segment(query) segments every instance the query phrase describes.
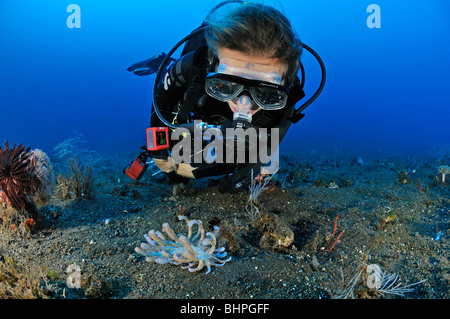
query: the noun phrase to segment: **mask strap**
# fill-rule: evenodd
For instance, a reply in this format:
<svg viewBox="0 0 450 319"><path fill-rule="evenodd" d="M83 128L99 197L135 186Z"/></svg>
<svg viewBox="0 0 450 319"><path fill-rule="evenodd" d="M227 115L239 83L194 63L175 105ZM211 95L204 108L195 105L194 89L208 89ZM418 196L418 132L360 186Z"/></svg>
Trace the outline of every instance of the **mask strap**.
<svg viewBox="0 0 450 319"><path fill-rule="evenodd" d="M225 63L220 63L216 72L224 74L232 75L253 80L258 80L278 84L276 85L281 85L282 76L276 72L271 72L271 73L259 71L252 70L245 68L241 68L230 66Z"/></svg>

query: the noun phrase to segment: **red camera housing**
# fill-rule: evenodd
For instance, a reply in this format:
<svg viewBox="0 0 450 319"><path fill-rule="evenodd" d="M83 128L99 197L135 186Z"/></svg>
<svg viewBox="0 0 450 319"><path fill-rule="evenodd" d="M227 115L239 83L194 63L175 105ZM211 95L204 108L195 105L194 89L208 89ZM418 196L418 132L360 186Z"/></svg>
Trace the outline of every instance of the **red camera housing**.
<svg viewBox="0 0 450 319"><path fill-rule="evenodd" d="M169 148L169 138L168 127L152 127L147 129L147 148L149 151L153 151L167 149Z"/></svg>
<svg viewBox="0 0 450 319"><path fill-rule="evenodd" d="M124 173L134 180L140 180L143 175L147 169L148 165L147 163L146 165L146 158L137 157L130 167L125 169Z"/></svg>

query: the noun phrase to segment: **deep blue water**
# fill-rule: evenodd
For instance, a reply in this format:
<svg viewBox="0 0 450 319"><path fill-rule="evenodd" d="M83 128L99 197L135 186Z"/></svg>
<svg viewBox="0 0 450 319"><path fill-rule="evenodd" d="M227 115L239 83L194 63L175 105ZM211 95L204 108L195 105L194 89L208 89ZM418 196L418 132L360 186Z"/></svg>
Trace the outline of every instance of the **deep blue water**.
<svg viewBox="0 0 450 319"><path fill-rule="evenodd" d="M164 51L168 52L176 42L200 25L209 10L220 1L160 1L24 0L0 0L0 139L42 149L48 153L75 130L82 133L91 148L100 152L137 150L143 144L149 117L154 76L138 77L124 70L130 65ZM315 102L306 109L306 117L290 129L281 149L295 151L304 156L314 150L323 155L348 151L352 154L393 154L397 153L420 154L450 142L450 2L446 0L399 1L375 0L290 0L278 2L264 1L282 10L291 21L299 37L319 53L327 67L327 82L323 92ZM320 75L318 66L306 52L303 57L307 75L306 93L309 97L317 87ZM374 2L381 8L381 28L369 28L365 22L369 14L365 9ZM72 2L81 7L81 28L67 28L66 19L71 14L65 11Z"/></svg>

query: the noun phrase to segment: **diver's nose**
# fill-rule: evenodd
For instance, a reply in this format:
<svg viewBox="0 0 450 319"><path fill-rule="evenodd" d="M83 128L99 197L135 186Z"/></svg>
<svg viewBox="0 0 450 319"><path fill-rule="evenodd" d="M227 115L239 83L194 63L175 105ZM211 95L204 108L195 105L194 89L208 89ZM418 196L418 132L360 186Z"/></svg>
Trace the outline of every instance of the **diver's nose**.
<svg viewBox="0 0 450 319"><path fill-rule="evenodd" d="M244 94L240 96L239 96L236 102L236 104L238 112L248 112L252 107L253 103L252 99L248 96Z"/></svg>

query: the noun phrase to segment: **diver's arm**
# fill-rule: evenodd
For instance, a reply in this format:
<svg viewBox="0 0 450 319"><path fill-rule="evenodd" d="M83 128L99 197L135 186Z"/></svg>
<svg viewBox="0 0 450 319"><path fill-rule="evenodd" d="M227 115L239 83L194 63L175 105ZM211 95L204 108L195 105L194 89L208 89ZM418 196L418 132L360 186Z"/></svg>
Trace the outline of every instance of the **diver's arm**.
<svg viewBox="0 0 450 319"><path fill-rule="evenodd" d="M177 107L179 102L183 97L187 87L187 79L189 79L192 66L192 59L193 53L188 53L170 66L164 77L162 82L158 85L157 92L157 101L159 110L162 116L168 121L172 122L178 110ZM157 151L150 151L151 156L155 161L156 165L165 172L171 171L175 169L173 161L166 161L169 155L167 150L161 150ZM161 127L166 126L160 119L155 111L153 110L150 120L151 127ZM157 161L157 159L165 160L165 162Z"/></svg>
<svg viewBox="0 0 450 319"><path fill-rule="evenodd" d="M177 108L179 101L183 99L188 84L187 80L189 79L192 68L192 64L193 52L187 54L175 62L171 65L163 78L163 82L158 85L156 97L160 113L162 114L166 121L172 122L178 110ZM152 112L150 123L152 127L161 126L165 126L156 113L157 112Z"/></svg>

